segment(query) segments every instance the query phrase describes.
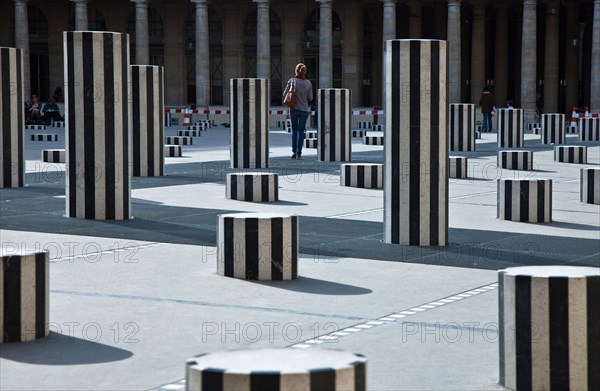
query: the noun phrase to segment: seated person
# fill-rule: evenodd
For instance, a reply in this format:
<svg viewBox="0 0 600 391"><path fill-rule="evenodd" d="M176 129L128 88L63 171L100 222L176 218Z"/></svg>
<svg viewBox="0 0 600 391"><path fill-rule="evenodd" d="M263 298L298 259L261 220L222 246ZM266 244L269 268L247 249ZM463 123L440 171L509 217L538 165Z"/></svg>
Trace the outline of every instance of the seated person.
<svg viewBox="0 0 600 391"><path fill-rule="evenodd" d="M44 105L43 110L43 121L46 125L50 125L52 120L57 121L64 121L60 114L59 108L54 98L49 98L48 102Z"/></svg>
<svg viewBox="0 0 600 391"><path fill-rule="evenodd" d="M38 96L34 94L31 99L31 104L27 105L26 114L26 122L30 124L36 124L40 121L41 117L40 110L40 105L39 101Z"/></svg>

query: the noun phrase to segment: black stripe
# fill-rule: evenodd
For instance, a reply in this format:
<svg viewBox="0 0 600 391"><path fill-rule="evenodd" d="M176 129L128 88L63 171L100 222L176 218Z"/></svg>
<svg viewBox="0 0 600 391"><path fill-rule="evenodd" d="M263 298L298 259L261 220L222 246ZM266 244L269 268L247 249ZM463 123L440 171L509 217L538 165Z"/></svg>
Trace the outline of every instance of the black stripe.
<svg viewBox="0 0 600 391"><path fill-rule="evenodd" d="M155 113L158 108L154 106L154 96L156 93L154 86L155 82L154 77L154 67L146 67L146 82L147 116L147 162L148 168L146 173L150 176L154 176L158 174L155 168L156 166L155 147L154 143L155 137L155 131L154 117Z"/></svg>
<svg viewBox="0 0 600 391"><path fill-rule="evenodd" d="M336 90L327 90L327 94L329 97L329 151L327 151L325 158L326 161L336 161L339 157L335 155L336 134L338 130L338 121L336 109L337 103L337 95Z"/></svg>
<svg viewBox="0 0 600 391"><path fill-rule="evenodd" d="M22 323L21 318L21 264L22 260L21 256L14 255L12 256L7 256L1 266L3 267L3 292L4 298L3 307L3 317L4 321L3 328L3 342L16 342L21 340L21 327Z"/></svg>
<svg viewBox="0 0 600 391"><path fill-rule="evenodd" d="M335 369L331 368L323 368L321 369L317 369L309 370L310 374L310 390L317 390L321 391L336 390L336 373Z"/></svg>
<svg viewBox="0 0 600 391"><path fill-rule="evenodd" d="M224 234L222 239L224 243L219 243L216 245L222 246L223 250L224 266L224 275L230 277L234 277L234 253L235 249L234 224L234 218L230 217L223 217L223 228Z"/></svg>
<svg viewBox="0 0 600 391"><path fill-rule="evenodd" d="M3 81L0 86L3 99L2 110L3 113L2 118L2 149L3 171L2 176L3 180L2 187L12 187L12 174L14 167L12 160L12 153L18 151L13 151L11 145L11 137L14 130L10 126L12 110L11 104L10 79L10 69L9 58L10 48L0 48L0 57L2 72L1 76ZM17 84L17 90L21 87ZM21 104L19 100L18 104Z"/></svg>
<svg viewBox="0 0 600 391"><path fill-rule="evenodd" d="M263 118L261 110L262 104L261 98L263 87L263 80L257 79L248 82L255 84L255 94L253 98L253 102L249 102L254 104L255 120L252 124L253 129L254 127L255 149L255 167L262 168L262 157L263 149L261 144L262 140L263 122ZM249 140L252 135L250 131L248 135ZM246 151L248 152L251 150L247 149Z"/></svg>
<svg viewBox="0 0 600 391"><path fill-rule="evenodd" d="M409 200L409 244L414 245L420 245L420 199L421 165L420 146L421 142L420 135L421 130L420 125L421 101L422 98L420 93L421 83L421 47L419 41L410 41L410 118L409 139L404 141L409 141L410 145L410 153L409 164L411 173L409 184L410 191Z"/></svg>
<svg viewBox="0 0 600 391"><path fill-rule="evenodd" d="M378 178L379 180L378 170L379 172L378 168L379 166L374 165L370 167L371 175L371 188L379 188L379 183Z"/></svg>
<svg viewBox="0 0 600 391"><path fill-rule="evenodd" d="M292 263L292 279L297 278L298 274L297 266L298 256L297 258L298 252L298 229L299 223L298 216L293 215L291 219L292 225L291 229L292 231L291 257Z"/></svg>
<svg viewBox="0 0 600 391"><path fill-rule="evenodd" d="M519 181L518 183L520 187L519 202L519 211L520 215L519 222L525 222L529 221L529 211L530 207L529 202L530 188L533 184L529 181Z"/></svg>
<svg viewBox="0 0 600 391"><path fill-rule="evenodd" d="M594 191L597 185L595 179L595 173L598 170L588 169L583 172L587 173L587 198L586 202L589 203L593 203L594 201L594 197L595 193Z"/></svg>
<svg viewBox="0 0 600 391"><path fill-rule="evenodd" d="M349 364L354 367L354 391L367 391L366 382L366 367L365 363L361 361L359 361Z"/></svg>
<svg viewBox="0 0 600 391"><path fill-rule="evenodd" d="M351 160L351 150L350 152L351 144L347 139L347 121L349 120L348 115L350 111L349 104L351 103L347 99L347 94L350 95L351 91L344 89L340 91L341 98L340 101L340 124L339 141L341 148L341 155L339 158L340 160L345 161ZM350 99L349 95L348 98Z"/></svg>
<svg viewBox="0 0 600 391"><path fill-rule="evenodd" d="M133 176L139 176L142 174L141 163L141 125L140 110L142 102L140 101L141 97L140 90L140 66L131 66L132 80L132 98L133 102L132 119L133 125L132 129L133 139Z"/></svg>
<svg viewBox="0 0 600 391"><path fill-rule="evenodd" d="M74 32L65 32L67 43L67 81L66 92L68 97L68 101L65 118L67 120L65 132L68 136L67 152L69 156L69 161L67 174L69 183L69 194L65 195L69 198L69 209L68 213L70 217L76 217L77 211L77 176L76 125L75 97L74 52Z"/></svg>
<svg viewBox="0 0 600 391"><path fill-rule="evenodd" d="M207 368L202 371L202 390L209 391L224 391L224 382L225 370L217 368Z"/></svg>
<svg viewBox="0 0 600 391"><path fill-rule="evenodd" d="M501 168L507 168L507 153L503 151L500 152Z"/></svg>
<svg viewBox="0 0 600 391"><path fill-rule="evenodd" d="M262 174L264 175L260 175L261 185L261 201L269 201L270 199L270 188L269 184L270 180L270 175Z"/></svg>
<svg viewBox="0 0 600 391"><path fill-rule="evenodd" d="M256 280L259 276L259 249L260 245L258 232L259 218L245 218L245 252L246 280Z"/></svg>
<svg viewBox="0 0 600 391"><path fill-rule="evenodd" d="M353 171L352 166L348 165L347 165L343 167L344 173L344 186L351 186L351 182Z"/></svg>
<svg viewBox="0 0 600 391"><path fill-rule="evenodd" d="M232 107L230 115L231 117L231 142L232 146L231 153L231 164L232 168L239 168L238 152L239 153L238 139L238 135L240 131L239 126L239 106L238 99L239 101L238 90L238 79L231 79L231 105Z"/></svg>
<svg viewBox="0 0 600 391"><path fill-rule="evenodd" d="M512 220L513 197L512 193L513 181L501 181L497 182L504 187L505 194L504 197L504 205L505 209L503 218L506 220Z"/></svg>
<svg viewBox="0 0 600 391"><path fill-rule="evenodd" d="M321 89L319 91L319 100L320 98L319 106L320 106L318 111L319 125L318 141L317 141L319 160L324 162L325 152L325 90Z"/></svg>
<svg viewBox="0 0 600 391"><path fill-rule="evenodd" d="M21 110L21 114L17 116L18 120L18 160L17 164L18 168L18 186L20 187L24 186L25 166L25 154L24 126L24 116ZM17 72L17 101L19 105L24 101L23 78L22 72L23 62L23 53L20 49L17 53L17 59L18 69L22 70Z"/></svg>
<svg viewBox="0 0 600 391"><path fill-rule="evenodd" d="M400 144L402 124L400 122L400 109L403 95L400 80L401 65L400 67L401 49L400 41L394 40L391 44L392 53L388 54L392 57L391 63L392 65L391 76L391 103L388 105L391 112L391 125L389 129L386 129L387 136L390 138L386 144L384 149L391 148L391 161L386 161L386 165L389 165L390 172L391 183L385 183L386 189L386 197L391 197L391 221L386 221L391 232L391 243L399 243L400 233L400 184L403 179L403 173L401 165L401 160L405 158L400 154ZM387 157L387 150L384 152ZM409 122L404 119L405 123Z"/></svg>
<svg viewBox="0 0 600 391"><path fill-rule="evenodd" d="M440 133L443 129L440 125L439 72L440 54L439 41L432 41L430 44L430 76L431 80L430 93L430 159L431 167L429 167L430 195L429 226L429 243L435 245L445 245L445 241L440 243L439 221L444 210L439 198L440 193L445 186L444 181L447 181L447 177L440 177L440 168L442 156L440 156ZM460 142L461 148L463 147L462 132L460 132ZM447 154L447 147L442 153ZM447 134L443 134L444 139L447 138ZM446 161L442 164L446 167ZM445 204L447 201L442 200Z"/></svg>
<svg viewBox="0 0 600 391"><path fill-rule="evenodd" d="M82 61L81 66L83 70L83 107L78 104L78 108L84 119L84 129L77 132L81 135L83 133L84 143L83 163L85 172L84 191L85 219L96 219L95 202L95 188L96 176L102 173L96 173L95 168L96 158L94 149L95 137L95 126L94 121L95 111L95 83L92 33L88 32L77 32L78 37L82 42Z"/></svg>
<svg viewBox="0 0 600 391"><path fill-rule="evenodd" d="M539 180L535 182L537 186L537 222L545 222L545 211L547 206L545 203L545 192L546 180Z"/></svg>
<svg viewBox="0 0 600 391"><path fill-rule="evenodd" d="M517 349L516 358L516 389L529 390L532 388L532 360L531 307L531 276L516 275L515 279L515 290L514 294L515 300L515 345Z"/></svg>
<svg viewBox="0 0 600 391"><path fill-rule="evenodd" d="M250 373L250 391L280 391L280 372L260 372L254 371ZM204 383L203 388L204 390Z"/></svg>
<svg viewBox="0 0 600 391"><path fill-rule="evenodd" d="M498 305L499 323L498 332L499 338L498 342L499 354L499 384L505 387L505 367L506 363L504 346L505 340L505 326L504 324L505 320L504 295L505 291L504 286L504 281L506 273L502 271L499 271L498 276ZM508 309L509 311L512 309Z"/></svg>
<svg viewBox="0 0 600 391"><path fill-rule="evenodd" d="M455 146L455 142L456 132L458 132L460 128L455 125L456 117L458 109L458 105L456 104L451 104L450 107L449 119L450 135L450 141L449 139L450 145L450 150L454 150Z"/></svg>
<svg viewBox="0 0 600 391"><path fill-rule="evenodd" d="M251 175L240 175L243 179L244 185L244 200L249 201L254 200L254 177Z"/></svg>
<svg viewBox="0 0 600 391"><path fill-rule="evenodd" d="M365 167L363 166L353 166L355 167L356 181L357 187L363 188L366 187L365 180Z"/></svg>
<svg viewBox="0 0 600 391"><path fill-rule="evenodd" d="M588 276L586 280L587 286L587 333L587 354L588 376L588 390L600 389L600 306L597 304L600 297L600 276Z"/></svg>
<svg viewBox="0 0 600 391"><path fill-rule="evenodd" d="M113 70L116 59L114 57L114 40L117 35L109 34L103 34L104 44L102 48L104 51L103 55L104 61L104 80L99 80L98 83L103 83L104 91L104 111L105 123L104 127L105 141L105 160L104 164L105 176L105 207L106 219L116 219L116 188L117 182L121 180L125 183L126 178L120 178L116 170L118 166L123 165L127 166L127 160L123 158L127 155L125 150L122 158L120 155L117 162L117 157L115 149L117 128L115 122L114 110L115 100L115 82ZM128 125L123 124L121 128L126 134L129 129ZM126 62L121 65L127 69L128 65ZM123 83L123 88L127 88L127 83ZM122 200L126 201L127 197Z"/></svg>
<svg viewBox="0 0 600 391"><path fill-rule="evenodd" d="M250 136L251 128L255 126L255 124L250 124L250 92L249 88L250 80L248 79L242 79L242 95L241 93L244 125L243 128L239 128L238 131L241 131L242 139L242 152L241 150L243 156L242 167L246 168L250 168Z"/></svg>
<svg viewBox="0 0 600 391"><path fill-rule="evenodd" d="M283 219L279 217L271 219L271 267L271 280L283 280L283 258L284 254L283 241Z"/></svg>
<svg viewBox="0 0 600 391"><path fill-rule="evenodd" d="M458 129L455 130L458 134L455 135L458 136L457 145L455 148L458 147L457 150L464 150L464 141L463 137L464 127L464 120L463 105L458 105L458 125L459 123ZM440 71L436 72L433 66L433 58L432 61L432 77ZM436 101L432 97L431 99L432 107L431 111L433 112L433 107ZM431 81L432 91L438 85Z"/></svg>
<svg viewBox="0 0 600 391"><path fill-rule="evenodd" d="M549 321L550 387L552 389L569 389L569 308L568 285L569 279L564 277L549 277L548 282L549 306Z"/></svg>
<svg viewBox="0 0 600 391"><path fill-rule="evenodd" d="M131 194L130 189L130 169L129 165L132 158L129 153L129 113L129 98L128 94L129 78L129 36L126 34L120 34L121 42L121 55L119 60L122 61L122 82L124 87L121 88L122 100L119 102L122 106L123 116L123 127L122 136L123 154L121 162L122 166L123 193L122 199L123 205L123 219L130 219L130 198Z"/></svg>
<svg viewBox="0 0 600 391"><path fill-rule="evenodd" d="M47 253L43 252L39 252L35 254L35 311L36 315L35 328L36 339L45 337L46 323L46 300L47 294L46 277L46 261Z"/></svg>
<svg viewBox="0 0 600 391"><path fill-rule="evenodd" d="M512 152L511 154L512 156L511 169L515 170L521 168L519 163L521 159L519 158L521 157L525 154L524 153L518 152Z"/></svg>
<svg viewBox="0 0 600 391"><path fill-rule="evenodd" d="M160 113L159 117L158 140L158 149L159 167L159 171L158 175L164 175L164 147L163 149L164 141L164 135L165 119L163 115L164 111L164 68L160 67L158 70L158 77L159 99L159 106L157 109ZM170 119L170 113L169 116Z"/></svg>
<svg viewBox="0 0 600 391"><path fill-rule="evenodd" d="M230 198L235 200L239 199L238 196L238 188L237 183L238 185L239 176L234 174L227 177L230 185Z"/></svg>

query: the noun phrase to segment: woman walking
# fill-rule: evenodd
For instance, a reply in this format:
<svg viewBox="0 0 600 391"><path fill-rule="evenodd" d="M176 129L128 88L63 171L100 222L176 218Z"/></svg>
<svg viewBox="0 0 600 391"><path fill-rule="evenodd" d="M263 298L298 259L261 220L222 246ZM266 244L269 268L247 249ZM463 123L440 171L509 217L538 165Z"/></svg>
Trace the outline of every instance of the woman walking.
<svg viewBox="0 0 600 391"><path fill-rule="evenodd" d="M290 116L292 127L292 159L301 159L303 145L307 120L310 112L310 107L308 103L313 100L313 94L312 83L306 79L306 67L303 63L299 63L295 68L295 76L288 81L283 96L284 102L290 90L295 91L295 104L290 109Z"/></svg>

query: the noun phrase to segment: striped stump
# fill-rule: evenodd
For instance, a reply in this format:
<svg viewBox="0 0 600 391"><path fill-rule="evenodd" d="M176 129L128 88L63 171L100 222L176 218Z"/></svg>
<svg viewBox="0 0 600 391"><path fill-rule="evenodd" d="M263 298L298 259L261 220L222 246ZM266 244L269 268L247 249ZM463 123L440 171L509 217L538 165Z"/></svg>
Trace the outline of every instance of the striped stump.
<svg viewBox="0 0 600 391"><path fill-rule="evenodd" d="M169 137L165 137L165 144L176 145L193 145L193 139L192 137L180 136L167 136Z"/></svg>
<svg viewBox="0 0 600 391"><path fill-rule="evenodd" d="M468 177L468 162L467 157L449 156L449 178L462 179Z"/></svg>
<svg viewBox="0 0 600 391"><path fill-rule="evenodd" d="M450 151L473 151L476 149L475 144L475 104L449 104L449 121L448 125L449 129L449 135Z"/></svg>
<svg viewBox="0 0 600 391"><path fill-rule="evenodd" d="M593 168L585 168L581 169L580 174L580 202L586 203L600 205L600 168L597 167Z"/></svg>
<svg viewBox="0 0 600 391"><path fill-rule="evenodd" d="M576 125L572 125L570 122L565 124L565 128L566 134L578 134L578 126Z"/></svg>
<svg viewBox="0 0 600 391"><path fill-rule="evenodd" d="M298 216L294 215L269 213L235 213L219 215L218 226L217 273L222 276L248 280L289 280L296 279L298 275Z"/></svg>
<svg viewBox="0 0 600 391"><path fill-rule="evenodd" d="M274 202L278 201L278 175L274 173L246 172L242 173L231 173L226 175L226 198L235 200L255 202Z"/></svg>
<svg viewBox="0 0 600 391"><path fill-rule="evenodd" d="M177 132L177 133L179 137L200 137L201 135L201 131L199 130L181 130Z"/></svg>
<svg viewBox="0 0 600 391"><path fill-rule="evenodd" d="M497 124L498 134L498 147L503 148L519 148L524 146L523 117L523 109L498 109L498 120Z"/></svg>
<svg viewBox="0 0 600 391"><path fill-rule="evenodd" d="M442 246L448 244L448 172L446 165L448 161L447 104L448 91L447 70L447 42L438 40L387 40L385 44L385 100L386 116L385 138L384 223L384 239L386 243L426 246Z"/></svg>
<svg viewBox="0 0 600 391"><path fill-rule="evenodd" d="M47 126L45 125L26 125L25 128L27 130L46 130L47 128Z"/></svg>
<svg viewBox="0 0 600 391"><path fill-rule="evenodd" d="M45 141L49 142L58 141L58 135L56 134L33 134L29 137L31 141Z"/></svg>
<svg viewBox="0 0 600 391"><path fill-rule="evenodd" d="M530 123L526 124L526 129L528 132L532 132L534 128L542 127L541 126L541 124L537 123Z"/></svg>
<svg viewBox="0 0 600 391"><path fill-rule="evenodd" d="M372 122L364 121L359 121L357 124L357 128L363 130L370 130L372 126Z"/></svg>
<svg viewBox="0 0 600 391"><path fill-rule="evenodd" d="M132 139L131 92L129 60L129 35L109 32L69 31L63 33L65 74L65 102L67 167L66 174L66 215L70 217L103 220L125 220L131 217L131 189Z"/></svg>
<svg viewBox="0 0 600 391"><path fill-rule="evenodd" d="M186 386L187 390L222 391L234 390L239 391L287 391L291 390L316 391L363 391L367 390L366 369L367 362L364 356L338 350L285 348L281 349L256 349L216 352L188 359L186 369Z"/></svg>
<svg viewBox="0 0 600 391"><path fill-rule="evenodd" d="M515 390L600 390L600 307L597 302L600 295L600 276L598 268L570 266L526 266L503 269L498 272L499 296L499 385Z"/></svg>
<svg viewBox="0 0 600 391"><path fill-rule="evenodd" d="M304 148L311 149L317 149L318 147L318 140L315 138L311 138L307 139L304 139Z"/></svg>
<svg viewBox="0 0 600 391"><path fill-rule="evenodd" d="M53 121L52 123L52 127L64 128L65 126L65 122L63 121Z"/></svg>
<svg viewBox="0 0 600 391"><path fill-rule="evenodd" d="M497 217L500 219L520 222L541 223L547 223L552 221L552 179L498 179L498 192Z"/></svg>
<svg viewBox="0 0 600 391"><path fill-rule="evenodd" d="M481 132L479 133L489 132L487 133L492 132L488 129L485 129L483 125L476 125L476 131Z"/></svg>
<svg viewBox="0 0 600 391"><path fill-rule="evenodd" d="M186 128L188 132L189 131L195 131L200 137L200 132L202 131L206 131L206 125L192 125L194 126L189 126Z"/></svg>
<svg viewBox="0 0 600 391"><path fill-rule="evenodd" d="M0 156L0 188L23 187L25 174L25 131L24 110L23 106L24 98L22 49L0 47Z"/></svg>
<svg viewBox="0 0 600 391"><path fill-rule="evenodd" d="M341 174L340 185L348 187L366 188L383 189L383 182L384 168L383 164L367 163L347 163L341 165Z"/></svg>
<svg viewBox="0 0 600 391"><path fill-rule="evenodd" d="M353 138L357 138L359 137L361 138L365 136L366 135L366 131L364 130L352 130L352 136Z"/></svg>
<svg viewBox="0 0 600 391"><path fill-rule="evenodd" d="M314 130L308 130L306 131L305 132L305 139L317 139L318 137L318 131Z"/></svg>
<svg viewBox="0 0 600 391"><path fill-rule="evenodd" d="M164 145L163 149L164 151L164 156L167 157L181 157L182 155L182 147L179 145Z"/></svg>
<svg viewBox="0 0 600 391"><path fill-rule="evenodd" d="M172 125L171 126L172 113L164 113L164 126L167 127L171 127Z"/></svg>
<svg viewBox="0 0 600 391"><path fill-rule="evenodd" d="M164 115L164 70L163 66L139 65L130 65L132 81L133 157L133 176L164 176Z"/></svg>
<svg viewBox="0 0 600 391"><path fill-rule="evenodd" d="M291 134L292 132L292 128L291 126L286 128L286 132Z"/></svg>
<svg viewBox="0 0 600 391"><path fill-rule="evenodd" d="M566 142L565 127L564 128L565 114L542 114L542 119L541 126L542 130L541 135L541 144L563 144Z"/></svg>
<svg viewBox="0 0 600 391"><path fill-rule="evenodd" d="M365 135L363 138L363 144L366 145L383 146L384 144L384 136L382 135Z"/></svg>
<svg viewBox="0 0 600 391"><path fill-rule="evenodd" d="M41 159L43 162L52 163L65 163L66 161L66 150L64 149L49 149L45 150L41 150Z"/></svg>
<svg viewBox="0 0 600 391"><path fill-rule="evenodd" d="M230 80L231 124L231 143L230 154L231 168L268 168L269 148L269 132L268 132L270 84L268 79L235 78Z"/></svg>
<svg viewBox="0 0 600 391"><path fill-rule="evenodd" d="M385 125L381 125L379 124L377 125L372 125L371 130L374 131L378 131L383 132L385 129Z"/></svg>
<svg viewBox="0 0 600 391"><path fill-rule="evenodd" d="M327 89L318 89L317 96L318 113L317 122L318 140L317 157L319 161L351 161L351 117L351 90L345 89L325 88Z"/></svg>
<svg viewBox="0 0 600 391"><path fill-rule="evenodd" d="M0 279L3 283L0 286L0 329L2 334L0 343L19 342L31 341L48 336L49 332L48 324L49 320L49 251L22 250L17 252L7 252L3 246L1 254Z"/></svg>
<svg viewBox="0 0 600 391"><path fill-rule="evenodd" d="M482 138L481 134L483 133L479 131L475 131L475 139L478 140Z"/></svg>
<svg viewBox="0 0 600 391"><path fill-rule="evenodd" d="M497 159L497 166L503 169L518 170L522 170L531 171L533 168L533 151L517 150L509 150L507 151L499 151Z"/></svg>
<svg viewBox="0 0 600 391"><path fill-rule="evenodd" d="M580 118L578 123L579 131L579 141L600 141L600 118Z"/></svg>
<svg viewBox="0 0 600 391"><path fill-rule="evenodd" d="M554 161L567 163L586 164L587 162L587 146L554 146Z"/></svg>
<svg viewBox="0 0 600 391"><path fill-rule="evenodd" d="M532 134L537 135L541 135L542 133L542 128L540 127L534 127L532 130Z"/></svg>

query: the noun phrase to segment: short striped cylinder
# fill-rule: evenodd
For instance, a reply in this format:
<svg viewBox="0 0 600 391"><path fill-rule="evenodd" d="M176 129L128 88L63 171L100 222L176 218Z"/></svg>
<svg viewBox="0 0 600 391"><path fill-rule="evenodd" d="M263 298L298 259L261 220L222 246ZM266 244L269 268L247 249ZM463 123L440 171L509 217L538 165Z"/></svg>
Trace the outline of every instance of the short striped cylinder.
<svg viewBox="0 0 600 391"><path fill-rule="evenodd" d="M33 134L29 137L31 141L58 141L58 137L57 134Z"/></svg>
<svg viewBox="0 0 600 391"><path fill-rule="evenodd" d="M341 172L340 185L348 187L366 188L383 189L383 182L384 168L383 164L367 163L347 163L341 165Z"/></svg>
<svg viewBox="0 0 600 391"><path fill-rule="evenodd" d="M483 133L480 131L475 131L475 139L477 140L482 138L481 134Z"/></svg>
<svg viewBox="0 0 600 391"><path fill-rule="evenodd" d="M481 133L486 132L486 131L487 130L487 132L490 132L490 131L491 130L487 129L485 129L483 125L476 125L476 131L479 131Z"/></svg>
<svg viewBox="0 0 600 391"><path fill-rule="evenodd" d="M24 187L25 167L25 135L24 130L25 124L23 102L25 102L23 80L23 49L0 47L0 149L0 188Z"/></svg>
<svg viewBox="0 0 600 391"><path fill-rule="evenodd" d="M352 144L351 139L351 89L343 89L327 88L325 89L318 89L317 95L318 115L317 122L318 140L317 157L319 161L347 161L351 160L351 148Z"/></svg>
<svg viewBox="0 0 600 391"><path fill-rule="evenodd" d="M294 215L269 213L236 213L219 215L218 224L217 274L224 276L248 280L291 280L297 278L298 254L299 243L298 238L298 216Z"/></svg>
<svg viewBox="0 0 600 391"><path fill-rule="evenodd" d="M366 134L366 130L352 130L352 137L354 138L361 137L361 138L365 136Z"/></svg>
<svg viewBox="0 0 600 391"><path fill-rule="evenodd" d="M383 146L384 144L384 136L382 135L373 136L369 135L370 136L365 135L363 138L363 143L364 145L368 145Z"/></svg>
<svg viewBox="0 0 600 391"><path fill-rule="evenodd" d="M450 151L475 151L475 104L449 104L449 121L448 125L449 129L449 137Z"/></svg>
<svg viewBox="0 0 600 391"><path fill-rule="evenodd" d="M179 137L200 137L201 135L201 131L199 130L181 130L177 132L177 133Z"/></svg>
<svg viewBox="0 0 600 391"><path fill-rule="evenodd" d="M436 40L387 40L385 44L385 100L386 116L385 139L384 222L384 242L389 243L425 246L442 246L448 243L448 172L446 165L448 161L447 102L448 91L447 68L447 42Z"/></svg>
<svg viewBox="0 0 600 391"><path fill-rule="evenodd" d="M70 217L103 220L120 220L129 219L131 215L131 167L132 161L131 74L129 66L129 35L110 32L68 31L63 33L65 74L65 114L67 125L65 132L66 138L65 142L67 155L66 186L66 214Z"/></svg>
<svg viewBox="0 0 600 391"><path fill-rule="evenodd" d="M449 158L449 177L459 179L468 177L468 161L467 157L451 156Z"/></svg>
<svg viewBox="0 0 600 391"><path fill-rule="evenodd" d="M372 122L364 121L359 121L357 124L357 128L359 129L366 130L370 130L372 126Z"/></svg>
<svg viewBox="0 0 600 391"><path fill-rule="evenodd" d="M600 390L600 309L597 302L600 295L600 275L597 268L569 266L526 266L505 269L498 272L499 334L499 384L512 390Z"/></svg>
<svg viewBox="0 0 600 391"><path fill-rule="evenodd" d="M164 70L163 66L139 65L130 65L132 82L133 157L133 176L164 176L164 153L163 149L164 141Z"/></svg>
<svg viewBox="0 0 600 391"><path fill-rule="evenodd" d="M26 125L25 128L27 130L46 130L47 128L47 126L45 125Z"/></svg>
<svg viewBox="0 0 600 391"><path fill-rule="evenodd" d="M385 129L385 125L381 124L376 124L378 125L372 125L371 130L374 131L379 131L383 132Z"/></svg>
<svg viewBox="0 0 600 391"><path fill-rule="evenodd" d="M165 144L176 145L193 145L193 139L192 137L182 136L167 136L169 137L165 137Z"/></svg>
<svg viewBox="0 0 600 391"><path fill-rule="evenodd" d="M537 123L530 123L526 124L526 130L530 132L535 128L541 127L541 124Z"/></svg>
<svg viewBox="0 0 600 391"><path fill-rule="evenodd" d="M499 179L497 192L498 196L497 215L498 219L521 222L540 223L552 222L552 179Z"/></svg>
<svg viewBox="0 0 600 391"><path fill-rule="evenodd" d="M304 148L311 149L317 149L318 147L318 140L315 138L307 138L309 139L304 139Z"/></svg>
<svg viewBox="0 0 600 391"><path fill-rule="evenodd" d="M186 129L189 131L196 131L200 137L200 132L206 130L206 125L203 125L202 124L198 125L188 126Z"/></svg>
<svg viewBox="0 0 600 391"><path fill-rule="evenodd" d="M22 250L15 252L8 252L3 248L1 253L0 278L0 304L0 329L2 334L0 343L32 341L36 339L46 337L49 333L48 323L49 319L49 251Z"/></svg>
<svg viewBox="0 0 600 391"><path fill-rule="evenodd" d="M507 151L499 151L497 159L497 166L503 169L518 170L525 170L529 171L533 169L533 152L524 150L509 150Z"/></svg>
<svg viewBox="0 0 600 391"><path fill-rule="evenodd" d="M41 159L43 162L54 163L65 163L66 161L66 153L65 149L50 149L46 150L42 150L41 153Z"/></svg>
<svg viewBox="0 0 600 391"><path fill-rule="evenodd" d="M572 163L581 164L587 164L587 146L554 146L554 160L558 162Z"/></svg>
<svg viewBox="0 0 600 391"><path fill-rule="evenodd" d="M65 126L65 122L63 121L53 121L52 124L53 128L54 127L64 128Z"/></svg>
<svg viewBox="0 0 600 391"><path fill-rule="evenodd" d="M163 149L164 151L164 156L167 157L181 157L182 155L182 147L179 145L164 145Z"/></svg>
<svg viewBox="0 0 600 391"><path fill-rule="evenodd" d="M267 168L269 155L269 134L268 129L270 94L270 83L268 79L245 78L235 78L230 80L231 124L231 139L230 156L231 168Z"/></svg>
<svg viewBox="0 0 600 391"><path fill-rule="evenodd" d="M198 356L188 360L186 370L186 386L187 390L222 391L234 390L239 391L288 391L292 390L315 391L363 391L367 390L366 367L366 359L362 356L338 350L285 348L281 349L256 349L216 352Z"/></svg>
<svg viewBox="0 0 600 391"><path fill-rule="evenodd" d="M536 135L540 135L542 134L542 130L541 127L536 127L532 128L532 134Z"/></svg>
<svg viewBox="0 0 600 391"><path fill-rule="evenodd" d="M586 203L600 205L600 168L597 167L593 168L585 168L581 169L580 174L580 202Z"/></svg>
<svg viewBox="0 0 600 391"><path fill-rule="evenodd" d="M600 118L580 118L578 123L579 131L579 141L600 141Z"/></svg>
<svg viewBox="0 0 600 391"><path fill-rule="evenodd" d="M308 131L305 131L305 139L317 139L318 137L318 131L314 130L309 130L311 131L306 130Z"/></svg>
<svg viewBox="0 0 600 391"><path fill-rule="evenodd" d="M172 113L164 113L164 126L167 127L171 127L172 125L171 126Z"/></svg>
<svg viewBox="0 0 600 391"><path fill-rule="evenodd" d="M566 123L565 126L566 134L577 134L578 132L578 127L577 125L573 125L570 123Z"/></svg>
<svg viewBox="0 0 600 391"><path fill-rule="evenodd" d="M498 109L498 121L497 125L498 133L498 147L503 148L519 148L524 146L524 134L523 130L524 126L523 117L523 109Z"/></svg>
<svg viewBox="0 0 600 391"><path fill-rule="evenodd" d="M229 173L226 177L226 198L236 200L254 202L273 202L278 201L278 175L274 173L262 173L258 172L254 173L246 172L244 173Z"/></svg>
<svg viewBox="0 0 600 391"><path fill-rule="evenodd" d="M564 124L565 118L565 114L542 114L541 127L542 128L541 139L542 144L564 144L566 140L565 129Z"/></svg>

